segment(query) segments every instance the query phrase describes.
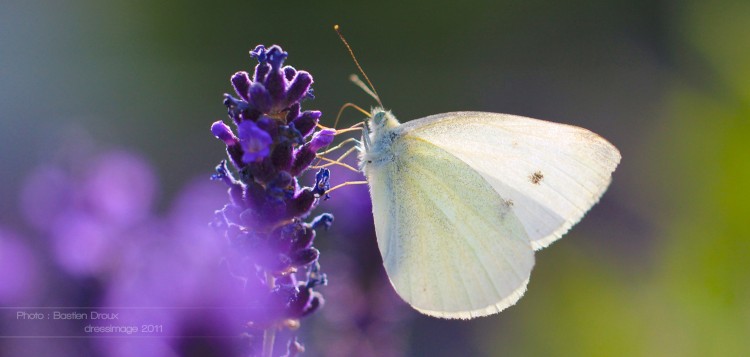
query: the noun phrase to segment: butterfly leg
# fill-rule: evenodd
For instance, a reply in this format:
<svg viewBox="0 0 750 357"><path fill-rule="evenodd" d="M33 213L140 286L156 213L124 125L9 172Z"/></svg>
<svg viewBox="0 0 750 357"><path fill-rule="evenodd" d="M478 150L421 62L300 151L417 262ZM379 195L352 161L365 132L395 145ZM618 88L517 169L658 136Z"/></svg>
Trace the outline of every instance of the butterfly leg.
<svg viewBox="0 0 750 357"><path fill-rule="evenodd" d="M334 165L338 165L346 168L356 172L360 171L356 169L347 164L343 163L342 160L346 158L350 154L358 149L358 146L353 146L338 158L339 159L334 160L320 156L318 157L322 160L329 163L323 165L317 166L311 166L311 168L316 169L324 168L330 166Z"/></svg>
<svg viewBox="0 0 750 357"><path fill-rule="evenodd" d="M316 155L320 156L325 155L331 152L341 148L346 144L352 142L356 143L357 147L358 146L362 145L360 141L354 138L350 138L343 141L339 144L325 151L321 152L320 152Z"/></svg>
<svg viewBox="0 0 750 357"><path fill-rule="evenodd" d="M370 132L368 126L363 121L363 125L362 129L363 133L363 137L364 147L365 151L369 151L371 146L370 136Z"/></svg>
<svg viewBox="0 0 750 357"><path fill-rule="evenodd" d="M355 124L350 127L345 129L335 130L335 134L333 135L338 135L349 132L354 131L358 131L363 129L359 126L363 126L363 122L361 122L356 124Z"/></svg>
<svg viewBox="0 0 750 357"><path fill-rule="evenodd" d="M315 162L314 166L317 166L323 157L321 156L343 147L346 143L355 142L357 146L361 146L360 142L354 138L349 138L340 143L336 146L327 150L317 153L318 161ZM333 129L335 131L334 135L337 135L352 131L363 130L359 126L363 125L365 122L360 122L346 129L338 130ZM317 126L325 130L330 129L318 124Z"/></svg>
<svg viewBox="0 0 750 357"><path fill-rule="evenodd" d="M326 194L328 194L335 190L346 186L355 185L363 185L369 183L366 181L349 181L335 186L326 191Z"/></svg>

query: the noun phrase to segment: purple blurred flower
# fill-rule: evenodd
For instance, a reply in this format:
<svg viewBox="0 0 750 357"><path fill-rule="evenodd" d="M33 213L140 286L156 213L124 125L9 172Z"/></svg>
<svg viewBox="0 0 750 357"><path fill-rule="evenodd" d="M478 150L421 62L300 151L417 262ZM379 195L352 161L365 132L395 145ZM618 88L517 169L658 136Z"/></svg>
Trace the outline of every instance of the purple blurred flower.
<svg viewBox="0 0 750 357"><path fill-rule="evenodd" d="M151 166L142 158L127 152L116 151L104 154L93 160L90 171L85 179L83 194L90 212L102 221L121 227L126 227L137 223L148 216L153 201L156 188L156 176Z"/></svg>
<svg viewBox="0 0 750 357"><path fill-rule="evenodd" d="M35 297L39 295L39 291L43 285L42 279L37 262L39 261L28 247L23 242L19 237L4 228L0 227L0 271L5 272L0 280L0 305L5 306L15 306L28 305L33 306Z"/></svg>
<svg viewBox="0 0 750 357"><path fill-rule="evenodd" d="M206 356L240 355L244 346L228 336L238 336L237 331L248 321L246 309L237 310L224 308L243 305L247 289L229 274L226 264L221 264L224 246L216 240L216 231L206 223L214 217L216 207L224 203L223 188L202 178L191 183L176 200L166 217L157 216L151 209L157 182L153 170L140 156L121 151L103 153L93 158L72 157L70 167L49 163L34 171L26 182L21 199L24 216L41 234L40 243L47 243L51 249L32 251L26 243L0 228L0 269L10 273L0 281L0 301L8 305L38 305L92 307L106 312L119 311L118 324L131 326L158 325L163 333L146 334L148 338L124 338L80 340L86 347L73 352L61 346L24 342L29 340L13 341L3 348L13 355L83 355L130 356L136 354L147 356L177 356L197 353ZM84 324L105 325L107 321L82 320L40 324L14 325L6 331L28 335L82 335ZM193 338L189 336L219 336L215 339ZM44 288L55 292L44 294ZM41 280L50 275L49 281Z"/></svg>
<svg viewBox="0 0 750 357"><path fill-rule="evenodd" d="M118 250L131 229L148 218L156 189L156 177L150 165L138 156L122 151L113 151L85 161L83 171L68 170L48 164L33 172L22 191L21 201L26 220L48 236L58 265L71 274L82 277L95 276L109 269Z"/></svg>
<svg viewBox="0 0 750 357"><path fill-rule="evenodd" d="M52 233L52 247L58 264L67 272L77 276L95 276L106 269L108 262L112 262L112 251L119 240L118 231L108 224L99 221L88 213L77 211L71 211L60 216L57 220Z"/></svg>
<svg viewBox="0 0 750 357"><path fill-rule="evenodd" d="M236 326L242 326L243 320L232 307L241 306L240 286L226 274L226 267L221 264L223 246L216 241L215 231L206 223L214 213L212 207L221 203L220 188L201 179L191 182L175 201L166 219L146 222L132 231L129 244L123 246L118 256L118 269L112 271L105 295L103 306L129 307L121 311L118 323L132 325L154 324L162 328L146 338L97 340L97 349L107 356L130 356L136 352L141 355L189 355L201 350L210 350L202 355L213 356L240 355L242 346L226 337L237 335ZM196 336L213 336L218 338L191 338Z"/></svg>
<svg viewBox="0 0 750 357"><path fill-rule="evenodd" d="M326 275L320 272L318 261L320 253L313 245L317 226L329 227L333 220L333 215L324 214L305 222L329 188L330 171L322 168L313 187L300 187L298 176L308 169L317 155L316 151L332 143L335 130L324 130L314 133L321 115L320 111L301 111L301 101L312 96L312 75L283 64L289 54L276 45L269 48L259 45L249 54L258 61L252 76L246 72L237 72L230 79L239 99L227 94L224 100L230 120L237 126L238 142L234 140L230 128L218 122L212 125L212 133L227 145L227 154L236 172L231 172L224 161L217 166L214 179L223 181L228 187L229 203L219 210L214 225L226 238L228 249L225 258L226 266L234 279L242 282L242 291L248 326L247 333L251 356L272 350L279 356L279 351L298 352L302 349L293 331L299 324L299 319L316 311L323 303L322 295L314 289L327 283ZM274 336L284 336L273 343Z"/></svg>

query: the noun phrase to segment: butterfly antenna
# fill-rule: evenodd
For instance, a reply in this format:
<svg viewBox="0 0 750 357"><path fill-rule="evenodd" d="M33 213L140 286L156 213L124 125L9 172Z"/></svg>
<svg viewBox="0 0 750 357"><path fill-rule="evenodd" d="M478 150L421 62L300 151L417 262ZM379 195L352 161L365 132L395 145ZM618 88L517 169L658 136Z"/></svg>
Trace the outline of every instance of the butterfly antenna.
<svg viewBox="0 0 750 357"><path fill-rule="evenodd" d="M346 108L353 108L357 110L366 115L366 117L372 117L371 113L368 112L356 105L352 103L346 103L341 107L335 120L333 128L336 129L337 124L343 112Z"/></svg>
<svg viewBox="0 0 750 357"><path fill-rule="evenodd" d="M353 78L349 77L354 83L358 85L362 88L369 94L374 97L380 106L383 107L383 105L375 88L357 60L355 56L351 47L341 33L339 29L339 25L335 25L334 29L346 47L360 72L362 74L369 85L369 88L366 88L362 82L356 76ZM361 85L358 83L362 83Z"/></svg>
<svg viewBox="0 0 750 357"><path fill-rule="evenodd" d="M356 74L351 74L349 78L351 82L352 82L370 96L380 103L378 96L363 82L361 80Z"/></svg>

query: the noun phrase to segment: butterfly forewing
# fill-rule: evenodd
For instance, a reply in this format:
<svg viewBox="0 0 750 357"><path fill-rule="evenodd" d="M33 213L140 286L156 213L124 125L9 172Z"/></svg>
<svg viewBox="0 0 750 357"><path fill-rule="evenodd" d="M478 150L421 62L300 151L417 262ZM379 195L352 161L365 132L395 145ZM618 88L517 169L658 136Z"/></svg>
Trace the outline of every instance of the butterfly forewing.
<svg viewBox="0 0 750 357"><path fill-rule="evenodd" d="M401 136L421 139L443 149L481 175L501 197L507 201L525 229L535 250L543 248L559 238L597 202L611 181L611 175L620 160L620 152L603 138L583 128L505 114L473 112L458 112L435 115L406 123L399 127Z"/></svg>

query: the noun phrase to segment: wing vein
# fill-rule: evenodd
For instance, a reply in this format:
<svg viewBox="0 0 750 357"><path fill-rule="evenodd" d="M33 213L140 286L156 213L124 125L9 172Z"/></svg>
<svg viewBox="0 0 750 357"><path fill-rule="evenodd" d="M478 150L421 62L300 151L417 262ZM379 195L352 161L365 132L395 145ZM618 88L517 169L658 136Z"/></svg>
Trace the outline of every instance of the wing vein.
<svg viewBox="0 0 750 357"><path fill-rule="evenodd" d="M498 288L494 280L491 276L481 255L477 253L476 246L472 243L465 240L464 241L470 248L471 253L476 257L482 268L484 274L484 278L489 281L498 296L503 297L504 295ZM439 185L445 189L444 192L449 192L450 187L442 182L431 170L414 165L413 168L421 173L425 177L431 177L433 180L435 185ZM446 207L443 207L430 196L430 199L448 221L453 221ZM522 275L514 265L509 263L512 261L507 255L503 254L503 258L507 263L517 277L521 277ZM484 222L487 226L491 226L494 224L478 213L474 215ZM472 208L464 203L460 200L453 200L460 206L467 210L472 210ZM481 233L475 231L473 227L469 225L468 227L472 232L474 236L481 236Z"/></svg>

